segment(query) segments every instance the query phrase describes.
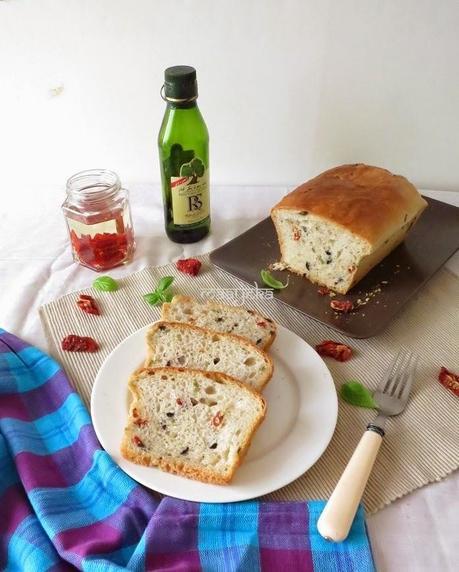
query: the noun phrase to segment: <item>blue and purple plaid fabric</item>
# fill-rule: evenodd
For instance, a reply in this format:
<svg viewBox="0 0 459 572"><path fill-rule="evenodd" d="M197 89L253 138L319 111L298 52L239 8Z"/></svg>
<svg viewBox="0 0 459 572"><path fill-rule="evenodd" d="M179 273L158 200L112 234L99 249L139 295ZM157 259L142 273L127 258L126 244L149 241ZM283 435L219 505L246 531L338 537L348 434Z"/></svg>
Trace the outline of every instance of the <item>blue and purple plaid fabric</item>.
<svg viewBox="0 0 459 572"><path fill-rule="evenodd" d="M316 532L316 521L324 504L318 501L290 503L251 502L228 504L199 504L168 498L159 501L119 469L98 443L87 410L56 362L40 351L0 329L0 569L9 571L34 572L75 570L100 571L130 570L181 571L323 571L370 572L374 569L362 511L358 513L348 540L338 545L325 542Z"/></svg>

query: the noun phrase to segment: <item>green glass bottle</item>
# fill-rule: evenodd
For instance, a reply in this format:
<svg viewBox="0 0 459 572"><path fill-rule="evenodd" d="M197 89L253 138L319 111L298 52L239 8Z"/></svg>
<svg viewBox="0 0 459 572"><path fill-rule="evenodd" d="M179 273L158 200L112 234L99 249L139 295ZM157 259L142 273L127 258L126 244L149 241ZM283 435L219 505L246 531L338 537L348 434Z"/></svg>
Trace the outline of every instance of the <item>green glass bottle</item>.
<svg viewBox="0 0 459 572"><path fill-rule="evenodd" d="M209 139L207 127L196 103L198 95L195 69L189 66L176 66L165 69L165 81L162 92L167 105L158 138L166 234L172 241L180 243L193 243L208 235L210 226L209 183Z"/></svg>

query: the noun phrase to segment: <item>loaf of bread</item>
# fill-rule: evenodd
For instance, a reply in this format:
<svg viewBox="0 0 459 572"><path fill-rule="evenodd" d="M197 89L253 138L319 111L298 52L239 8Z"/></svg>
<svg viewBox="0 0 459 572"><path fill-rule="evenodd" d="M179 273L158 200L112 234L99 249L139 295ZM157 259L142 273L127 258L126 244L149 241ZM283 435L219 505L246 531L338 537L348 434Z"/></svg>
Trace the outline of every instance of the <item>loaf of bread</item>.
<svg viewBox="0 0 459 572"><path fill-rule="evenodd" d="M131 377L129 386L133 399L121 446L121 453L127 459L142 465L158 467L163 470L194 479L210 483L225 484L230 481L248 448L255 430L264 418L266 407L264 399L255 391L221 373L167 367L146 369Z"/></svg>
<svg viewBox="0 0 459 572"><path fill-rule="evenodd" d="M148 353L145 367L156 367L163 366L182 367L210 371L219 371L247 384L254 389L260 391L271 378L273 370L272 361L268 354L240 336L215 332L180 322L166 322L162 321L154 324L147 333L147 339Z"/></svg>
<svg viewBox="0 0 459 572"><path fill-rule="evenodd" d="M188 296L175 295L171 302L163 304L161 316L162 320L189 323L196 326L224 333L230 333L244 337L259 347L266 350L272 343L276 335L276 326L273 321L252 310L234 306L226 305L212 301L201 303Z"/></svg>
<svg viewBox="0 0 459 572"><path fill-rule="evenodd" d="M401 243L428 204L412 184L404 177L395 175L384 169L360 164L341 166L327 171L300 186L286 196L272 209L271 214L277 233L282 257L281 262L290 270L306 277L313 282L344 294L397 246Z"/></svg>

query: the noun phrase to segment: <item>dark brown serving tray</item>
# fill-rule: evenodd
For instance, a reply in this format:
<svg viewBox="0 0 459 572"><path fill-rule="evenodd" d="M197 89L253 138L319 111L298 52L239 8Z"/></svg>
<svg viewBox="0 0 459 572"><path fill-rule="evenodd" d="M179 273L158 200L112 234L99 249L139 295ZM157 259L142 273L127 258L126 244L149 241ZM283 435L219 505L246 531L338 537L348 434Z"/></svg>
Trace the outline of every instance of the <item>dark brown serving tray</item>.
<svg viewBox="0 0 459 572"><path fill-rule="evenodd" d="M345 296L338 295L334 298L318 295L318 288L306 279L284 271L272 272L284 282L289 274L289 287L274 294L276 299L339 331L356 338L368 338L382 331L408 301L445 263L459 249L459 208L425 197L429 205L404 242L378 265ZM270 217L266 219L210 254L211 261L221 269L253 285L255 280L263 288L260 278L260 270L279 260L280 256L275 230ZM366 303L350 314L338 314L329 308L331 299L350 299L356 304L358 299Z"/></svg>

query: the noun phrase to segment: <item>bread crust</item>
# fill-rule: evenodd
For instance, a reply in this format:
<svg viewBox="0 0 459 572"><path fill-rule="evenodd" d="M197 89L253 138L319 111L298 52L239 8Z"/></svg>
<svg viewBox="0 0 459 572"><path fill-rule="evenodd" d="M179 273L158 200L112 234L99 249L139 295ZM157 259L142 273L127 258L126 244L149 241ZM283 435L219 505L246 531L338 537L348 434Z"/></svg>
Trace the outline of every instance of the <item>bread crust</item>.
<svg viewBox="0 0 459 572"><path fill-rule="evenodd" d="M271 211L272 215L280 210L305 211L325 219L340 226L367 241L374 251L404 225L419 215L426 208L427 203L414 186L405 178L378 167L361 164L341 165L329 170L304 183L285 196Z"/></svg>
<svg viewBox="0 0 459 572"><path fill-rule="evenodd" d="M170 321L170 314L172 307L175 303L196 303L195 299L190 296L180 295L175 295L170 303L163 303L161 310L161 320ZM221 308L237 312L239 311L243 313L248 311L248 309L244 307L240 307L223 304L211 300L206 302L204 305L209 308ZM273 333L268 336L266 343L262 346L257 346L266 351L271 346L275 339L277 331L277 327L274 321L270 320L270 328ZM269 319L254 310L249 310L262 321Z"/></svg>
<svg viewBox="0 0 459 572"><path fill-rule="evenodd" d="M274 369L273 361L269 354L255 345L245 338L237 335L217 332L209 329L196 326L183 322L178 322L160 321L153 324L147 332L147 357L145 361L144 367L148 368L152 366L151 361L153 356L152 343L153 345L152 339L155 333L161 326L186 328L197 333L203 333L207 335L216 336L226 338L231 338L241 344L249 347L259 353L264 360L267 366L267 372L260 382L260 385L257 391L262 391L272 377Z"/></svg>
<svg viewBox="0 0 459 572"><path fill-rule="evenodd" d="M148 375L165 373L167 375L186 372L192 375L198 374L212 380L216 380L224 384L234 384L242 391L248 392L260 402L262 408L260 414L251 425L248 437L242 445L237 459L230 472L224 474L189 463L185 460L178 462L176 460L153 457L147 452L134 452L131 448L129 437L129 422L125 430L120 447L120 452L124 458L140 465L159 468L164 471L210 484L227 485L232 479L236 471L245 456L257 429L266 416L266 401L258 392L245 384L221 372L211 372L202 370L171 367L155 367L151 368L145 368L131 375L128 386L134 398L131 404L128 422L133 416L133 409L138 407L139 394L136 387L136 383L144 374Z"/></svg>

